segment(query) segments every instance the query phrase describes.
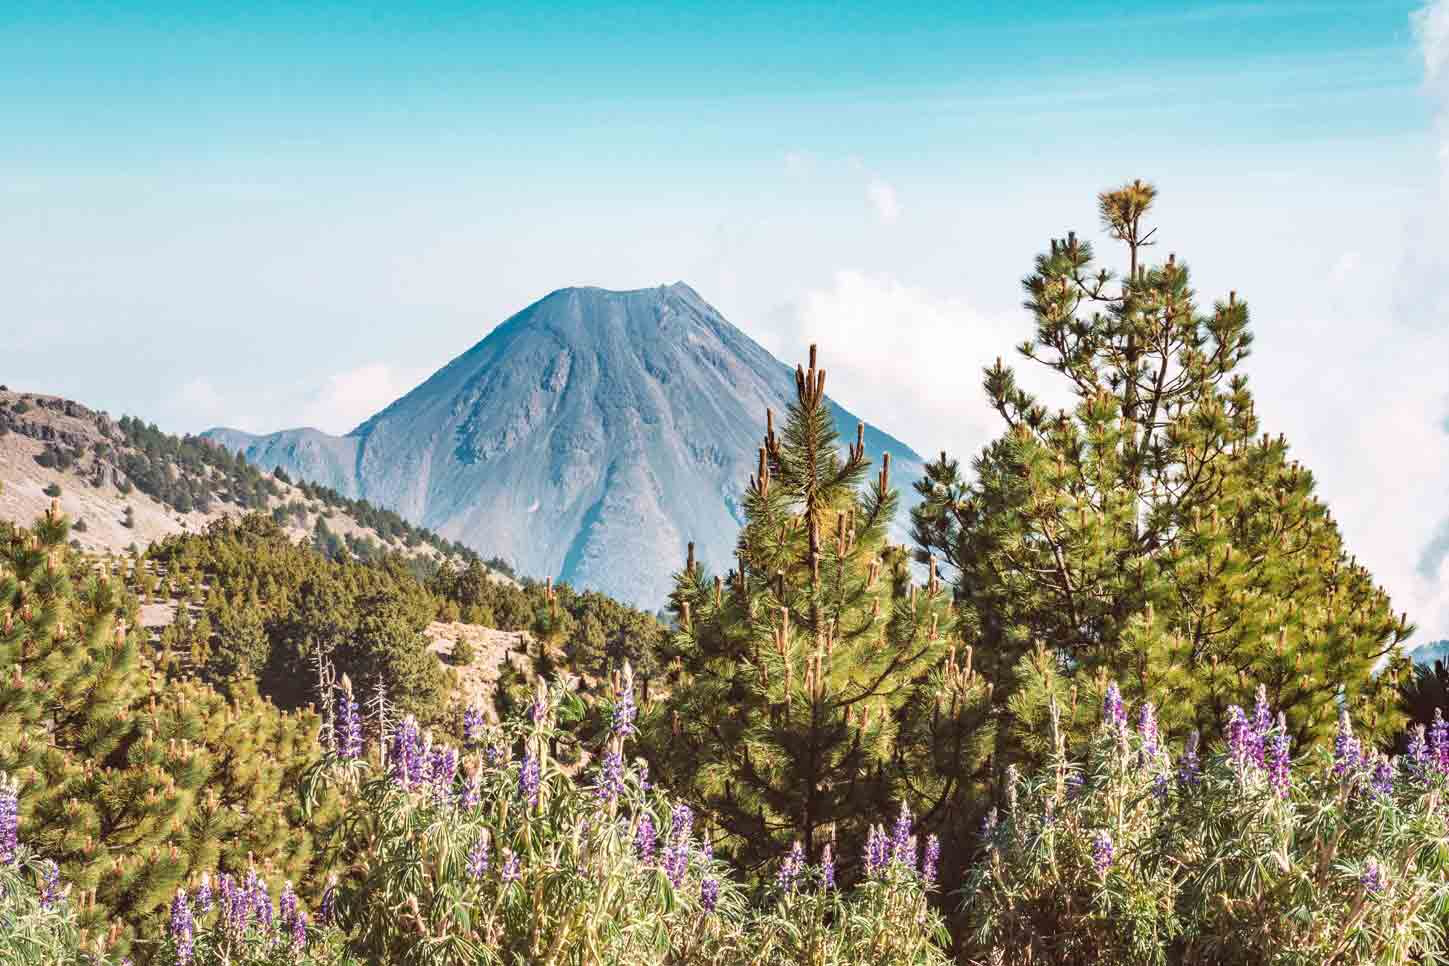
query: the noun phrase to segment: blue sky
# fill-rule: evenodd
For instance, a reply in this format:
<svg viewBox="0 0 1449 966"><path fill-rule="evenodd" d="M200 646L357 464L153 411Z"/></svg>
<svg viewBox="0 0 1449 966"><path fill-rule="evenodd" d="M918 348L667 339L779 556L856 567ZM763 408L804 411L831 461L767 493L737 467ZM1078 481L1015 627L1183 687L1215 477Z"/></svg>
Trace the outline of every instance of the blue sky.
<svg viewBox="0 0 1449 966"><path fill-rule="evenodd" d="M980 402L979 367L1026 336L1017 283L1049 236L1095 232L1094 192L1135 176L1158 182L1163 243L1191 265L1205 298L1234 287L1253 305L1259 342L1250 366L1265 417L1299 447L1357 550L1433 635L1449 636L1449 520L1449 323L1449 204L1444 157L1449 75L1449 2L801 4L26 4L0 4L0 381L145 416L176 432L223 423L261 431L304 422L343 432L548 290L576 283L627 289L682 279L786 360L818 338L840 399L922 450L971 451L997 428Z"/></svg>

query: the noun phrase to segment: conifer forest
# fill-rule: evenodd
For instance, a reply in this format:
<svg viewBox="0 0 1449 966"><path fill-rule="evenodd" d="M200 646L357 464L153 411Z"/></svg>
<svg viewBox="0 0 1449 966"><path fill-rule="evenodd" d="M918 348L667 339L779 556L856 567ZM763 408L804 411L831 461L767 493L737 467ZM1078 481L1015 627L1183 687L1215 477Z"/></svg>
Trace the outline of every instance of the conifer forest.
<svg viewBox="0 0 1449 966"><path fill-rule="evenodd" d="M69 481L39 518L0 522L0 963L103 966L593 964L678 966L1420 964L1449 961L1449 695L1444 671L1416 668L1405 647L1416 628L1352 551L1289 440L1259 415L1243 364L1254 344L1248 293L1197 291L1187 259L1166 251L1171 212L1147 181L1131 181L1097 198L1105 249L1068 232L1047 242L1022 281L1021 341L979 374L997 433L978 453L939 453L903 484L889 452L873 452L865 425L843 429L826 395L831 344L801 346L788 406L757 413L751 473L731 483L741 520L730 561L714 570L690 542L656 614L552 578L539 580L321 484L284 496L292 480L198 438L175 439L136 419L119 424L116 472L175 512L233 507L205 525L113 552L84 547L61 501ZM308 522L311 505L378 535L364 544ZM1054 384L1065 405L1050 405L1026 388L1028 369ZM83 448L50 440L47 470Z"/></svg>

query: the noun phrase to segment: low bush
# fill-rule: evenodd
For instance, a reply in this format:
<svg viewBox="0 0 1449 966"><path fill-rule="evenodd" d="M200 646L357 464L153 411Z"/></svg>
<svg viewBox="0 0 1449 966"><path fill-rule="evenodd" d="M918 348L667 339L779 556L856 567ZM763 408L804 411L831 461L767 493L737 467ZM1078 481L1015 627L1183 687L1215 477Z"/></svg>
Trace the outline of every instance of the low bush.
<svg viewBox="0 0 1449 966"><path fill-rule="evenodd" d="M1194 734L1174 759L1168 752L1149 702L1139 709L1132 728L1114 684L1107 691L1102 724L1083 755L1068 756L1059 733L1047 768L1027 778L1009 777L1003 812L989 815L983 833L983 857L966 878L964 911L978 959L1067 964L1401 964L1443 961L1449 898L1449 835L1443 803L1449 783L1449 727L1440 719L1411 736L1408 754L1394 760L1363 747L1344 713L1333 749L1315 748L1295 757L1294 739L1260 687L1252 714L1231 708L1220 747L1199 750Z"/></svg>

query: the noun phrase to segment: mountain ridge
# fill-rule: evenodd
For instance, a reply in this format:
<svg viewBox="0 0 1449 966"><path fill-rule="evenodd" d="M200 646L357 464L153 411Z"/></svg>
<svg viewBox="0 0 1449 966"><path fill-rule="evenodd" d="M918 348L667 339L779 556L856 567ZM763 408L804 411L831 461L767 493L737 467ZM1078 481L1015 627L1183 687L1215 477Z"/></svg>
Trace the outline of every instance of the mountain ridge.
<svg viewBox="0 0 1449 966"><path fill-rule="evenodd" d="M651 288L617 291L595 287L558 288L507 319L404 395L341 437L301 428L257 435L221 428L203 434L261 466L321 482L350 497L367 499L452 539L502 554L523 573L553 577L651 607L663 602L687 542L694 541L702 561L720 571L728 568L742 515L738 500L754 463L768 407L781 414L793 392L794 372L705 301L690 285L678 282ZM891 451L897 482L904 488L919 472L921 457L893 436L867 424L868 452ZM837 426L848 439L854 436L856 417L832 401Z"/></svg>

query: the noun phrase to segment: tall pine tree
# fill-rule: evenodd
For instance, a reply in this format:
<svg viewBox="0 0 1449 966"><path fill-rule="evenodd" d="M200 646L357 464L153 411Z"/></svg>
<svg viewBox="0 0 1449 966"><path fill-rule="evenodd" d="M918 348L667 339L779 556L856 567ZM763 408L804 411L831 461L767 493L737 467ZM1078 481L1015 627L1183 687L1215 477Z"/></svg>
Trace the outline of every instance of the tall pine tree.
<svg viewBox="0 0 1449 966"><path fill-rule="evenodd" d="M1018 348L1023 357L1056 373L1076 399L1070 411L1053 411L1021 387L1000 360L985 372L986 391L1006 430L977 459L970 479L944 453L917 485L925 500L912 515L919 552L941 555L954 568L960 632L997 685L995 699L1012 726L1004 733L1024 738L1046 715L1047 681L1086 723L1096 709L1069 697L1072 686L1096 693L1111 678L1130 696L1157 701L1162 724L1177 731L1215 728L1231 704L1249 706L1260 683L1299 742L1332 734L1341 701L1373 736L1386 736L1402 723L1393 685L1404 663L1397 646L1412 630L1364 568L1348 555L1327 507L1315 497L1312 473L1290 458L1285 438L1263 435L1241 364L1251 347L1247 305L1234 294L1200 310L1184 264L1171 255L1156 265L1145 260L1157 232L1145 224L1156 190L1140 181L1099 196L1101 219L1108 236L1126 249L1126 271L1120 278L1095 263L1092 246L1074 235L1054 240L1024 284L1036 336ZM1043 667L1037 645L1054 656L1056 667Z"/></svg>
<svg viewBox="0 0 1449 966"><path fill-rule="evenodd" d="M825 375L811 346L809 369L796 368L796 395L779 435L772 416L743 502L746 520L737 545L737 566L726 578L712 577L691 557L678 576L671 606L676 623L674 672L652 744L667 777L699 803L742 861L761 862L798 840L813 857L835 831L860 833L842 823L861 823L891 807L904 789L898 740L900 717L926 675L949 650L944 631L948 596L938 580L923 587L913 585L906 548L887 543L887 531L899 497L890 486L888 455L870 483L862 430L843 454L825 395Z"/></svg>

